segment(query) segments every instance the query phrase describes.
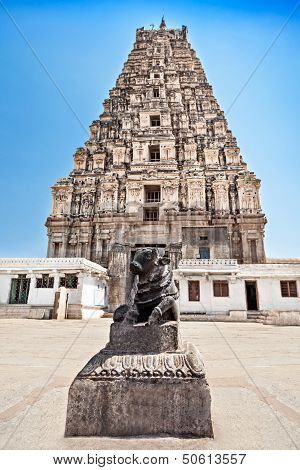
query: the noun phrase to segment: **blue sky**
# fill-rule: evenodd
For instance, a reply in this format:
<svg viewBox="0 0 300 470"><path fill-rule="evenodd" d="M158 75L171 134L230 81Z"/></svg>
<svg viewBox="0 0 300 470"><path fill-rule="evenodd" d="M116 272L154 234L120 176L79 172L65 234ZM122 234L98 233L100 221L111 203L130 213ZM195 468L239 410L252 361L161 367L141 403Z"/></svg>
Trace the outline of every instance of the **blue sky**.
<svg viewBox="0 0 300 470"><path fill-rule="evenodd" d="M226 111L292 11L298 1L191 1L89 1L4 1L5 5L86 128L102 111L102 102L114 84L134 41L136 28L154 23L157 27L164 13L168 27L188 26L190 41L204 67L209 81L222 108ZM1 134L0 157L1 161L0 208L1 213L0 256L27 257L46 256L47 237L44 223L50 211L51 203L50 186L60 177L68 175L72 168L74 151L86 141L86 134L45 73L0 4L0 130ZM299 184L299 159L300 67L299 54L300 32L300 6L226 117L250 169L262 180L261 199L268 221L266 228L266 252L269 257L300 257Z"/></svg>

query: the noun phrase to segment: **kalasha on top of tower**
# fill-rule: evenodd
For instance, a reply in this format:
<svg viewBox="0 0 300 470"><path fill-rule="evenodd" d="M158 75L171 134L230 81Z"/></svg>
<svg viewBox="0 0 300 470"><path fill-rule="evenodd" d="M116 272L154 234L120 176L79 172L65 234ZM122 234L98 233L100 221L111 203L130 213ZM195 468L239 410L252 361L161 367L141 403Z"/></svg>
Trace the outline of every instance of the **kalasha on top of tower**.
<svg viewBox="0 0 300 470"><path fill-rule="evenodd" d="M166 25L165 20L163 15L160 26L160 29L166 29Z"/></svg>
<svg viewBox="0 0 300 470"><path fill-rule="evenodd" d="M153 23L151 29L146 29L143 27L137 28L136 33L136 40L138 41L149 40L153 40L155 36L159 36L162 34L166 34L169 38L178 39L187 39L187 35L188 31L187 26L183 25L181 29L177 28L173 28L169 29L167 28L164 16L163 16L160 24L159 29L155 29Z"/></svg>

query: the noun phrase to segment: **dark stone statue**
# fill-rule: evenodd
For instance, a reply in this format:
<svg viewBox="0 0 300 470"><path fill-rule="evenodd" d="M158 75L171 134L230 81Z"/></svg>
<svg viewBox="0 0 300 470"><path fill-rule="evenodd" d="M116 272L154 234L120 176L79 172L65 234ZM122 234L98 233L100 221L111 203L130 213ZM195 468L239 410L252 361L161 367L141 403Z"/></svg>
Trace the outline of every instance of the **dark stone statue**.
<svg viewBox="0 0 300 470"><path fill-rule="evenodd" d="M193 344L182 341L179 332L179 309L177 304L178 292L173 280L168 257L161 256L157 248L144 248L137 251L131 264L130 269L134 277L132 294L128 303L117 308L110 329L110 339L106 346L95 355L78 374L70 387L65 436L131 436L146 435L150 436L213 437L210 390L206 380L203 362L200 354Z"/></svg>
<svg viewBox="0 0 300 470"><path fill-rule="evenodd" d="M114 322L125 321L132 324L136 323L147 322L150 324L171 321L179 321L179 309L176 301L178 298L178 291L174 282L172 273L169 267L170 261L168 257L159 255L158 249L154 248L145 248L137 251L130 265L130 272L139 278L133 306L123 305L117 308L114 314Z"/></svg>

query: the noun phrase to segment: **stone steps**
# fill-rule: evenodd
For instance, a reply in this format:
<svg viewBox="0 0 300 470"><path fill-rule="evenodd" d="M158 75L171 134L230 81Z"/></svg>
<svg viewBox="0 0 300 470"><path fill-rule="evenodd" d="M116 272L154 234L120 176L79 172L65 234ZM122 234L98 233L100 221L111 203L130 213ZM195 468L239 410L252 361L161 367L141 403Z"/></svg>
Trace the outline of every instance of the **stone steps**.
<svg viewBox="0 0 300 470"><path fill-rule="evenodd" d="M49 319L52 307L48 306L37 306L14 304L5 304L0 306L0 319L20 319L18 318L24 319L28 318L29 319Z"/></svg>

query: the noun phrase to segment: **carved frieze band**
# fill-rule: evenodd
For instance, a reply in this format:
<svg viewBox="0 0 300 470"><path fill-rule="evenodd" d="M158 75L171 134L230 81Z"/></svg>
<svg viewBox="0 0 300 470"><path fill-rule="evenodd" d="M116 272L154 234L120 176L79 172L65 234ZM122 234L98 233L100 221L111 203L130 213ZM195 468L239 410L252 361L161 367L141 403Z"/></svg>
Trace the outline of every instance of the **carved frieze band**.
<svg viewBox="0 0 300 470"><path fill-rule="evenodd" d="M178 352L140 355L140 354L131 355L127 354L108 354L102 351L91 360L79 375L79 378L88 378L92 380L113 377L152 378L170 378L179 377L183 378L200 377L204 376L203 364L200 356L197 350L190 344L190 350L183 352Z"/></svg>

